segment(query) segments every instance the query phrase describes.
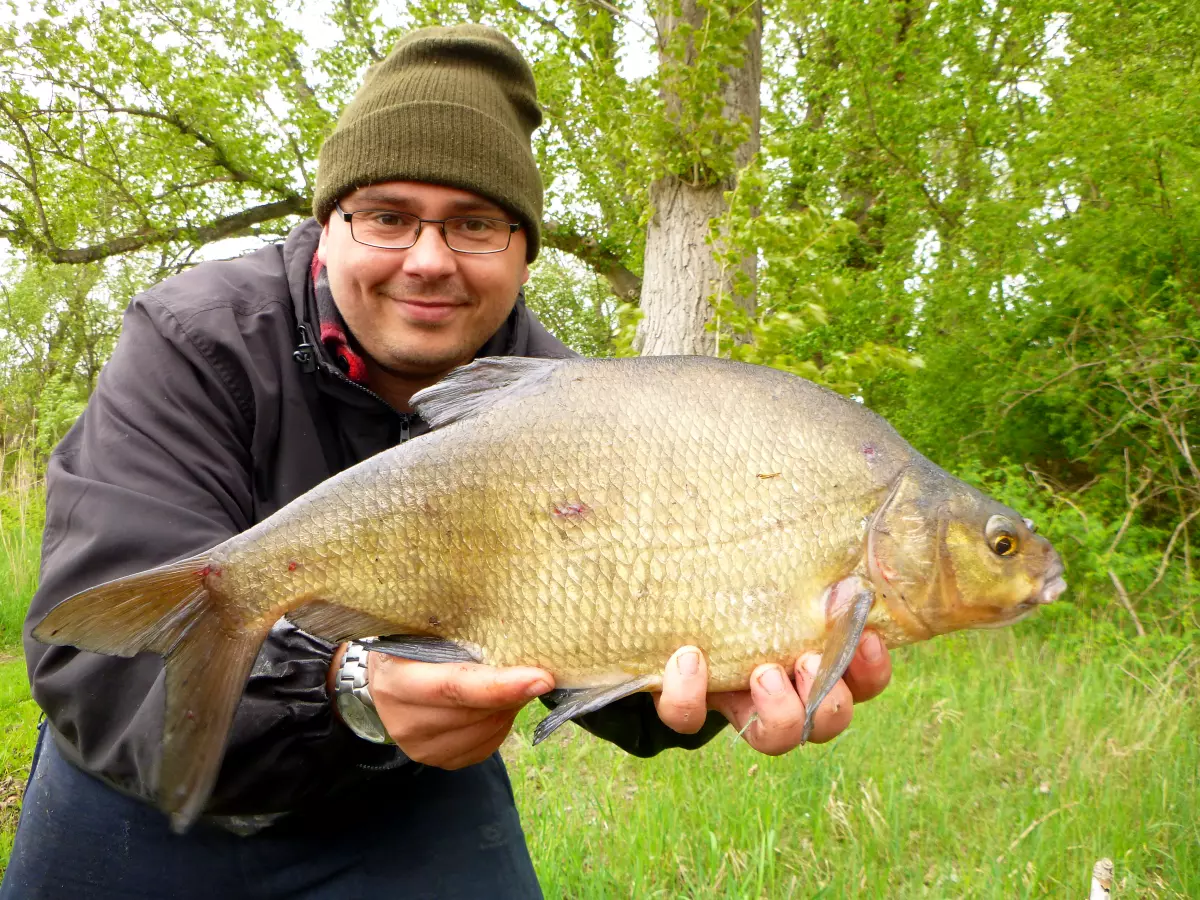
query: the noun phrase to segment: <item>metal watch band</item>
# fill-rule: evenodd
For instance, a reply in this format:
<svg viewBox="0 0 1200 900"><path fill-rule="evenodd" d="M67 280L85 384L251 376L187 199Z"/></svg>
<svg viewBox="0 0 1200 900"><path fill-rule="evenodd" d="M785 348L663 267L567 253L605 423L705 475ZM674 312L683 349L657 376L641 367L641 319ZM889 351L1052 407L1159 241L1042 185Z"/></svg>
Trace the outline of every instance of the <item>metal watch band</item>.
<svg viewBox="0 0 1200 900"><path fill-rule="evenodd" d="M394 743L382 723L377 712L369 689L367 663L367 649L359 643L350 643L347 647L338 672L335 689L335 701L345 723L354 734L370 742L381 744Z"/></svg>

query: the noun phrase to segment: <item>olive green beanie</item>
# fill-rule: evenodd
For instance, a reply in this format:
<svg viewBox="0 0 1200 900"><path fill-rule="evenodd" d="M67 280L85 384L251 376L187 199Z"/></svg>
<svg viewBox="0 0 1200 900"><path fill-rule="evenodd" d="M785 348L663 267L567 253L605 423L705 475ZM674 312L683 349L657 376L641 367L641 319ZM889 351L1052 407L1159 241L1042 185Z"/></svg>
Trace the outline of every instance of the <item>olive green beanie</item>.
<svg viewBox="0 0 1200 900"><path fill-rule="evenodd" d="M318 222L326 223L336 200L357 188L382 181L401 180L425 182L457 187L487 198L512 213L526 229L528 261L538 255L543 201L542 185L529 138L542 121L532 71L512 42L495 28L468 24L451 27L428 27L402 37L385 59L370 68L364 83L321 148L313 209Z"/></svg>

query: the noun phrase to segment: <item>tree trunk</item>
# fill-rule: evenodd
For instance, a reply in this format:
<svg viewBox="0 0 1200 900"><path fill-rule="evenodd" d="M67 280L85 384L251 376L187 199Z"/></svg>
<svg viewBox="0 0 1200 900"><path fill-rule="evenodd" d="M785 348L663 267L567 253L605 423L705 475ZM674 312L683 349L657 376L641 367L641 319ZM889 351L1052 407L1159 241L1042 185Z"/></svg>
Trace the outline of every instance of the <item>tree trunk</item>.
<svg viewBox="0 0 1200 900"><path fill-rule="evenodd" d="M634 346L642 355L713 354L716 337L705 329L714 312L710 300L718 291L732 295L733 271L724 270L714 257L707 239L711 221L728 211L724 193L735 186L736 174L723 177L705 177L696 167L689 178L673 173L657 179L650 187L652 214L648 227L641 299L642 318ZM745 118L750 122L750 136L733 151L733 173L747 165L759 148L762 14L761 3L755 2L741 14L753 16L754 25L742 48L744 54L741 66L722 69L727 79L721 87L724 119L733 123ZM656 16L661 49L680 25L690 27L693 37L706 33L707 7L696 0L683 0L679 16L661 8ZM677 119L682 103L677 93L679 81L665 78L663 98L668 116ZM743 262L742 269L754 284L755 260L752 254ZM755 300L752 292L745 296L735 296L735 300L751 310ZM689 42L687 64L700 52ZM660 48L660 67L676 61L667 60Z"/></svg>

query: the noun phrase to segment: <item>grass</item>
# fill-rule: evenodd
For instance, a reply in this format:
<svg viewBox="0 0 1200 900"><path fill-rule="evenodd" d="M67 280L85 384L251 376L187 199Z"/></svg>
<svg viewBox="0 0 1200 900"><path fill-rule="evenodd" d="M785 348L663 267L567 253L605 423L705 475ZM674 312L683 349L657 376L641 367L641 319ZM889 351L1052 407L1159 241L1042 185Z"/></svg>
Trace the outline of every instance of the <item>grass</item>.
<svg viewBox="0 0 1200 900"><path fill-rule="evenodd" d="M535 749L528 740L540 711L528 709L504 748L532 854L547 897L562 898L1038 898L1085 897L1093 861L1108 855L1117 862L1117 899L1200 897L1200 654L1187 649L1168 659L1142 659L1135 648L1090 643L1082 634L1077 646L1048 643L1027 631L952 636L895 654L896 678L884 695L858 710L853 725L837 741L776 758L762 757L725 732L699 752L670 751L652 760L637 760L577 729L565 729ZM0 871L8 857L38 720L19 659L0 663Z"/></svg>
<svg viewBox="0 0 1200 900"><path fill-rule="evenodd" d="M0 652L19 644L24 617L38 580L40 556L40 542L44 513L43 485L34 475L32 465L24 458L11 454L9 459L0 456Z"/></svg>
<svg viewBox="0 0 1200 900"><path fill-rule="evenodd" d="M574 729L534 749L523 739L511 739L506 751L531 848L547 897L591 898L978 897L983 898L1086 897L1093 863L1105 855L1116 861L1119 897L1200 897L1200 712L1200 656L1187 648L1173 658L1145 660L1129 647L1050 644L1027 631L958 635L896 653L894 683L883 696L858 710L851 728L830 745L809 747L780 758L765 758L724 733L698 753L671 751L650 761L636 760ZM529 709L518 724L526 738L537 715Z"/></svg>
<svg viewBox="0 0 1200 900"><path fill-rule="evenodd" d="M4 658L0 663L0 872L7 865L20 809L20 799L29 771L40 711L29 695L23 659Z"/></svg>
<svg viewBox="0 0 1200 900"><path fill-rule="evenodd" d="M836 741L775 758L761 757L726 731L700 752L670 751L652 760L637 760L577 729L564 729L535 749L528 742L540 709L526 710L505 749L530 846L547 897L558 898L1030 898L1086 897L1091 865L1105 855L1116 861L1118 899L1200 897L1200 652L1185 642L1158 639L1129 643L1065 605L1034 627L953 636L896 652L894 683L881 697L857 710L853 725ZM19 644L20 624L37 579L38 485L28 479L22 489L0 494L0 872L8 860L39 712L29 696Z"/></svg>

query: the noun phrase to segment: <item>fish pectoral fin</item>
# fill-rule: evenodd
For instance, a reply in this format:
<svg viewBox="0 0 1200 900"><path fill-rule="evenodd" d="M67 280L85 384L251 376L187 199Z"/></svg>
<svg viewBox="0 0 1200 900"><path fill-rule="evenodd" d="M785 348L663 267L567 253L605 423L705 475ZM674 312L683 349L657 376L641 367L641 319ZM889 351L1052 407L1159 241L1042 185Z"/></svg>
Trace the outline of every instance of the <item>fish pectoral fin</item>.
<svg viewBox="0 0 1200 900"><path fill-rule="evenodd" d="M452 371L437 383L414 394L410 401L417 414L434 429L475 416L502 400L523 397L537 392L551 374L567 360L551 358L485 357Z"/></svg>
<svg viewBox="0 0 1200 900"><path fill-rule="evenodd" d="M614 702L648 687L657 686L661 681L661 675L644 675L610 686L573 690L556 690L545 696L548 701L559 704L535 727L533 745L538 744L565 722L600 709Z"/></svg>
<svg viewBox="0 0 1200 900"><path fill-rule="evenodd" d="M326 601L313 601L288 612L286 618L305 632L332 643L338 643L351 639L390 633L397 630L397 623L388 621L377 616L335 603Z"/></svg>
<svg viewBox="0 0 1200 900"><path fill-rule="evenodd" d="M415 661L437 663L466 662L474 663L481 661L476 654L456 642L437 637L412 635L392 635L385 637L365 640L361 643L368 649L396 657Z"/></svg>
<svg viewBox="0 0 1200 900"><path fill-rule="evenodd" d="M844 674L853 658L856 651L874 600L874 594L869 590L859 590L849 601L831 614L822 651L821 662L813 682L806 707L806 716L800 742L807 742L812 730L816 713L821 703Z"/></svg>

